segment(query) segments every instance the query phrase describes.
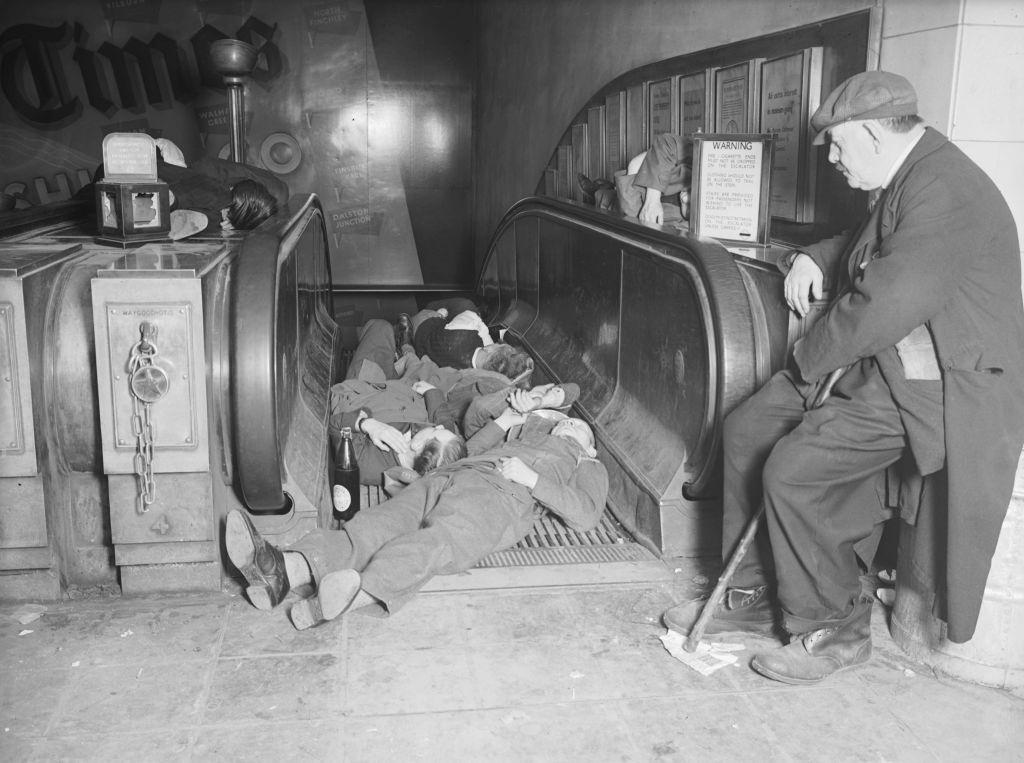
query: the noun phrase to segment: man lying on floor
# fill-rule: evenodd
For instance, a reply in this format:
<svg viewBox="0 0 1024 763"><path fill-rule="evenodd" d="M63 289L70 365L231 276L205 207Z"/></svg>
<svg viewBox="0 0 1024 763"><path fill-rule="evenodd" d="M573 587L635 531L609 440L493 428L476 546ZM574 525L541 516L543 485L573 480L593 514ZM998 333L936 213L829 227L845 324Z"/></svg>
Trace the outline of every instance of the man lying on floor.
<svg viewBox="0 0 1024 763"><path fill-rule="evenodd" d="M397 467L415 472L406 474L403 481L408 481L437 466L453 462L466 454L465 442L459 430L461 405L456 401L449 403L444 392L425 381L410 383L386 376L382 367L393 369L395 354L395 336L391 323L374 318L364 326L345 379L331 387L329 429L333 449L337 452L341 429L352 429L356 460L360 467L360 482L365 485L381 485L383 472ZM503 389L508 380L503 377L499 379L484 378L484 390ZM475 389L473 380L465 380L466 391ZM452 374L450 381L453 387L461 382Z"/></svg>
<svg viewBox="0 0 1024 763"><path fill-rule="evenodd" d="M370 606L392 614L436 574L454 574L467 570L488 554L514 545L528 533L541 512L549 509L573 529L584 531L597 527L607 499L608 477L604 466L596 458L593 433L585 421L567 417L557 422L539 413L523 414L508 408L469 442L472 456L424 475L391 500L358 514L339 531L313 530L285 551L270 545L261 537L244 511L234 510L226 517L225 544L229 558L248 583L247 594L253 606L267 611L280 604L292 587L315 583L316 594L293 605L290 615L295 628L302 629L333 619L346 612Z"/></svg>
<svg viewBox="0 0 1024 763"><path fill-rule="evenodd" d="M394 474L401 482L406 483L432 469L452 462L467 454L460 427L466 410L477 397L486 395L488 405L474 416L474 420L487 416L473 431L501 412L511 391L516 390L512 380L496 372L484 370L439 368L429 360L406 355L400 359L401 378L388 378L385 369L394 369L396 349L394 328L384 320L372 319L364 326L344 381L332 386L329 426L333 449L337 450L341 429L353 429L356 458L360 466L360 480L363 485L382 485L382 474L399 467L403 470ZM518 408L524 413L541 406L569 405L578 395L578 387L569 384L570 393L551 392L552 385L546 385L537 392L523 392L529 404Z"/></svg>
<svg viewBox="0 0 1024 763"><path fill-rule="evenodd" d="M440 365L460 369L476 368L494 370L513 378L533 369L533 360L524 348L495 340L503 338L504 332L487 326L473 302L464 298L453 298L434 302L411 317L400 316L399 330L404 334L398 343L410 342L418 356L427 356Z"/></svg>
<svg viewBox="0 0 1024 763"><path fill-rule="evenodd" d="M567 413L579 396L579 386L573 383L559 384L552 384L537 385L529 389L505 389L476 397L470 402L461 422L462 433L467 437L472 437L487 424L499 416L508 407L520 413L527 413L540 409L552 410Z"/></svg>

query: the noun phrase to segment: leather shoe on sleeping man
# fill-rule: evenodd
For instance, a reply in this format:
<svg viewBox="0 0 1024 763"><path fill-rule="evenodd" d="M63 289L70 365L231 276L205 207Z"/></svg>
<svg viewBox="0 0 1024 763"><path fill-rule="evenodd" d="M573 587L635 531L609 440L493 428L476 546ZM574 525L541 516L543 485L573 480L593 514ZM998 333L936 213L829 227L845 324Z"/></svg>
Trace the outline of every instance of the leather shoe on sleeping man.
<svg viewBox="0 0 1024 763"><path fill-rule="evenodd" d="M396 348L400 354L404 346L413 344L413 335L410 316L404 312L399 315L395 325L395 336Z"/></svg>
<svg viewBox="0 0 1024 763"><path fill-rule="evenodd" d="M329 573L323 576L318 584L316 594L295 604L289 614L294 627L299 630L303 630L321 625L335 619L349 609L361 589L361 577L355 569L341 569Z"/></svg>
<svg viewBox="0 0 1024 763"><path fill-rule="evenodd" d="M257 609L270 610L280 604L290 590L283 552L267 542L258 532L247 515L236 508L227 515L225 531L225 544L227 553L234 566L242 573L249 585L246 591L249 600Z"/></svg>

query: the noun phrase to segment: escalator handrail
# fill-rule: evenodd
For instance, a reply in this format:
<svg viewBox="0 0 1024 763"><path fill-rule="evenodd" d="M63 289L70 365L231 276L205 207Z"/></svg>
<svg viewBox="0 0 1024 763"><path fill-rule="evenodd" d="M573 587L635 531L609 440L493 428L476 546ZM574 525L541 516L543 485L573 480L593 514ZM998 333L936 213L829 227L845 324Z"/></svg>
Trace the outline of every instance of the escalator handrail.
<svg viewBox="0 0 1024 763"><path fill-rule="evenodd" d="M502 218L491 237L476 286L476 294L483 294L490 258L498 254L497 244L508 228L523 217L540 217L564 221L577 227L619 240L632 248L643 249L657 256L669 267L690 267L697 271L708 286L708 325L713 327L714 335L709 338L713 344L713 411L718 412L720 418L753 392L756 385L755 375L738 379L732 370L741 367L740 358L753 357L755 344L753 318L742 276L733 256L717 241L674 230L651 226L577 203L546 197L527 197L513 204ZM701 495L707 492L715 473L715 458L704 458L698 470L685 475L683 489L687 495ZM721 428L712 421L705 421L705 428L698 440L704 446L694 450L714 455L721 447Z"/></svg>
<svg viewBox="0 0 1024 763"><path fill-rule="evenodd" d="M278 293L282 269L311 220L324 218L321 204L316 194L311 194L299 205L290 202L286 208L248 234L235 261L233 274L230 379L234 435L234 459L242 500L251 511L275 514L287 509L291 501L285 491L285 474L277 394ZM327 275L330 282L329 252L325 251Z"/></svg>

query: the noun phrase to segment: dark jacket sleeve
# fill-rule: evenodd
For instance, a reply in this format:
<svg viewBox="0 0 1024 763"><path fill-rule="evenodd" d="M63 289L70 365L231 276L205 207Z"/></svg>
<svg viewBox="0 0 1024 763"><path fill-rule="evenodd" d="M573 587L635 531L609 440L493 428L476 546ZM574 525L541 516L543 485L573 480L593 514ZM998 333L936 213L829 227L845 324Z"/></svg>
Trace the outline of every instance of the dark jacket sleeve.
<svg viewBox="0 0 1024 763"><path fill-rule="evenodd" d="M823 289L828 290L834 288L834 284L839 280L837 270L842 260L842 256L851 241L851 236L848 232L804 246L797 247L794 254L805 254L813 260L823 274ZM787 259L785 266L780 266L784 274L788 272L789 268L792 264L792 260Z"/></svg>
<svg viewBox="0 0 1024 763"><path fill-rule="evenodd" d="M467 441L467 454L471 456L480 454L504 442L508 433L504 430L492 420L487 425L480 429L471 437Z"/></svg>
<svg viewBox="0 0 1024 763"><path fill-rule="evenodd" d="M692 142L679 135L667 133L656 136L648 152L634 181L634 185L660 190L664 196L677 193L689 185L692 160Z"/></svg>
<svg viewBox="0 0 1024 763"><path fill-rule="evenodd" d="M971 220L971 206L957 198L956 184L931 172L912 168L905 179L883 203L882 224L889 232L882 237L878 252L854 278L849 288L835 300L795 348L794 357L804 379L813 381L836 369L890 347L939 313L957 289L974 247L970 239L976 232Z"/></svg>
<svg viewBox="0 0 1024 763"><path fill-rule="evenodd" d="M367 435L360 433L353 433L353 449L359 467L360 479L360 484L374 486L382 486L383 472L387 469L398 465L397 459L392 451L383 451L376 447Z"/></svg>
<svg viewBox="0 0 1024 763"><path fill-rule="evenodd" d="M508 388L503 388L492 393L474 398L466 410L462 423L464 433L468 437L472 437L490 422L491 422L508 407Z"/></svg>
<svg viewBox="0 0 1024 763"><path fill-rule="evenodd" d="M531 492L533 496L540 504L560 517L570 528L581 531L587 531L597 526L603 513L608 491L608 476L604 465L596 459L584 459L577 466L567 484L561 484L542 474Z"/></svg>
<svg viewBox="0 0 1024 763"><path fill-rule="evenodd" d="M428 420L433 424L443 426L455 433L460 433L459 423L456 409L447 403L444 393L436 387L427 391L424 395L424 402L426 407Z"/></svg>
<svg viewBox="0 0 1024 763"><path fill-rule="evenodd" d="M290 194L288 185L275 174L267 170L249 165L220 159L215 157L203 157L192 164L189 169L212 180L227 190L230 203L230 190L233 185L244 179L254 180L264 185L275 198L279 206L286 204Z"/></svg>

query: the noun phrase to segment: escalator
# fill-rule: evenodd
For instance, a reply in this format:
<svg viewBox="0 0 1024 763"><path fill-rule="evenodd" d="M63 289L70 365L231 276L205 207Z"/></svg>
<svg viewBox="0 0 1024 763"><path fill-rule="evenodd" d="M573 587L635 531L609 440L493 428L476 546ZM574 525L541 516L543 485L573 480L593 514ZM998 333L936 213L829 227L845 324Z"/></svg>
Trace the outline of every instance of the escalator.
<svg viewBox="0 0 1024 763"><path fill-rule="evenodd" d="M610 475L609 504L600 527L591 533L573 533L555 517L545 516L517 547L489 555L460 586L488 577L499 584L636 580L665 573L660 557L715 555L720 549L719 458L722 417L783 365L791 333L789 313L781 299L781 277L773 261L780 251L764 248L732 253L715 241L646 226L583 206L546 198L531 198L512 206L494 232L474 297L490 323L508 327L513 341L527 347L536 362L532 383L576 382L582 390L573 412L594 427L600 457ZM528 568L516 577L494 571L511 568ZM363 496L372 506L377 495Z"/></svg>
<svg viewBox="0 0 1024 763"><path fill-rule="evenodd" d="M0 464L0 498L18 514L0 528L0 597L50 598L81 588L114 586L131 593L218 589L226 576L219 530L228 510L246 508L267 540L283 546L329 518L327 417L330 385L343 372L343 337L332 313L332 284L323 211L315 196L295 200L259 228L239 237L214 234L127 250L97 244L88 214L76 208L0 225L0 285L9 304L0 349L11 383L1 390L3 441L13 443ZM433 586L508 585L647 579L663 557L717 553L719 541L718 456L722 416L783 363L790 331L771 251L736 256L715 242L645 226L582 206L549 199L527 199L510 209L493 235L474 295L490 322L503 325L535 358L534 382L576 382L582 391L573 411L592 425L610 478L609 507L599 529L574 533L553 518L543 518L517 547L490 555L470 574L435 580ZM134 345L151 335L160 349L151 372L169 385L151 404L153 430L145 450L138 432L142 408L127 373ZM381 496L367 493L364 504L374 506Z"/></svg>

